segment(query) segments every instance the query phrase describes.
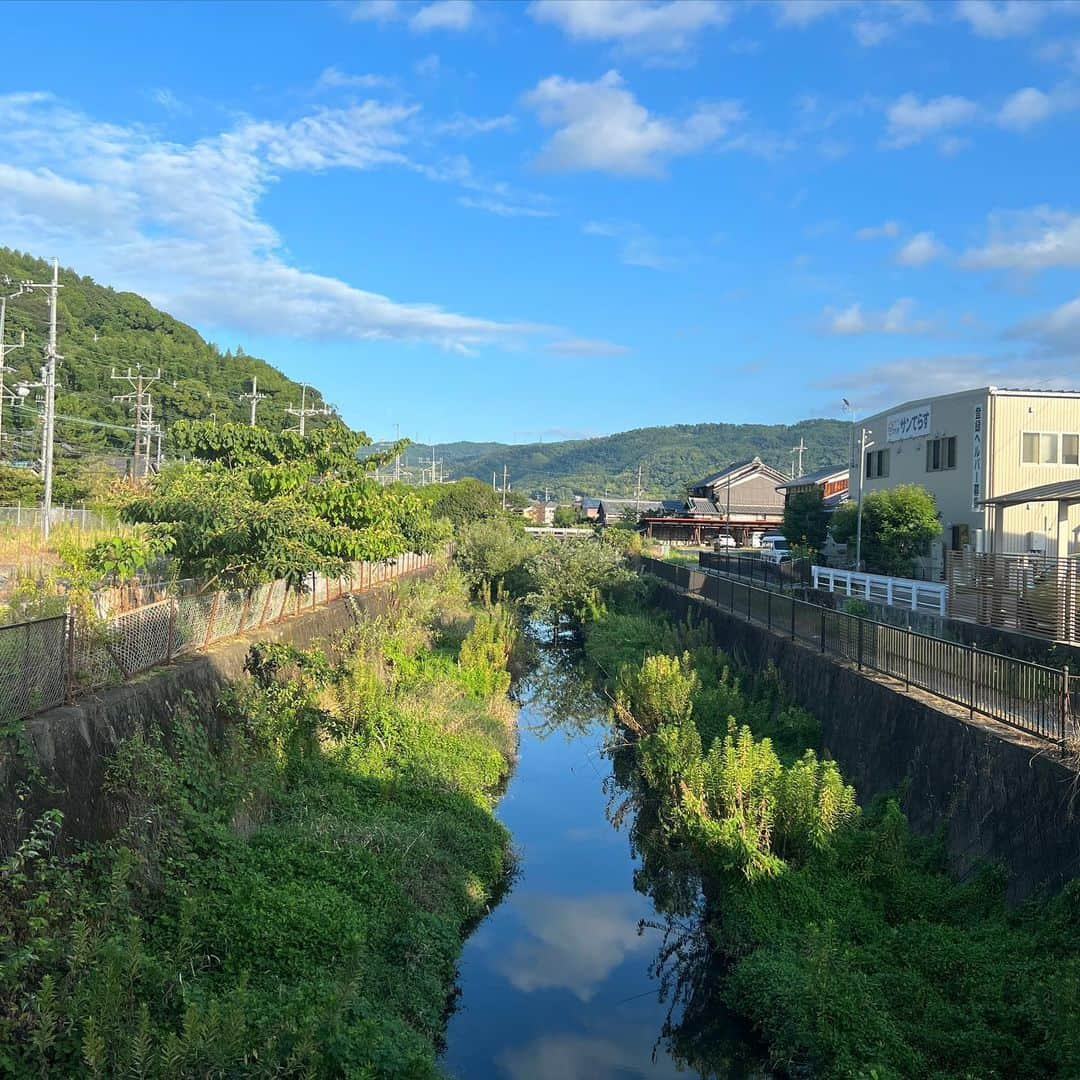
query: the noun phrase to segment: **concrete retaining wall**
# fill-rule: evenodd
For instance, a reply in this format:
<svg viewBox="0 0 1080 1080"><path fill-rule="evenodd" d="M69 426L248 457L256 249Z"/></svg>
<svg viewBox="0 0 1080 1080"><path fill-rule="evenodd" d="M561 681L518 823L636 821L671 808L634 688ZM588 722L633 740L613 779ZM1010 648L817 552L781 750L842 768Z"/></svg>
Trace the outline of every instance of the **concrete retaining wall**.
<svg viewBox="0 0 1080 1080"><path fill-rule="evenodd" d="M344 599L266 628L228 641L122 684L82 698L74 705L53 709L25 721L21 737L7 739L0 748L0 855L10 852L23 836L27 825L48 808L59 808L64 814L63 839L68 842L108 837L114 824L102 787L106 765L123 741L137 732L147 733L166 724L178 709L187 707L209 725L217 726L219 701L227 685L241 679L248 651L255 642L284 641L302 647L330 638L354 623L349 603ZM387 590L378 588L351 598L363 610L376 610L386 602Z"/></svg>
<svg viewBox="0 0 1080 1080"><path fill-rule="evenodd" d="M1080 778L1047 745L995 723L969 720L967 714L926 695L897 689L886 681L862 674L812 650L671 589L663 589L666 605L680 618L691 608L712 623L719 645L753 671L774 663L788 694L821 722L825 752L836 760L864 803L881 793L897 793L914 829L928 835L943 826L953 869L962 878L983 860L1001 861L1010 873L1009 896L1016 901L1044 888L1053 892L1080 872Z"/></svg>

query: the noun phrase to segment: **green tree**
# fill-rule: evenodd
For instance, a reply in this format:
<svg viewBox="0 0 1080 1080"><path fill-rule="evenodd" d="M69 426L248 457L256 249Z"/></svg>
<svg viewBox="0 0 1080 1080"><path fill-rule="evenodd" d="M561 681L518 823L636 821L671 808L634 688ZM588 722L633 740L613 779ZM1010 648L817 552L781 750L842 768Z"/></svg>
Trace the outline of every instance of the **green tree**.
<svg viewBox="0 0 1080 1080"><path fill-rule="evenodd" d="M28 468L0 465L0 505L6 506L25 505L32 505L40 501L42 488L40 479L34 471Z"/></svg>
<svg viewBox="0 0 1080 1080"><path fill-rule="evenodd" d="M525 590L528 579L526 567L534 551L534 544L524 532L523 525L505 517L483 520L471 523L460 530L456 541L455 560L464 573L474 594L492 600L503 590L516 596Z"/></svg>
<svg viewBox="0 0 1080 1080"><path fill-rule="evenodd" d="M555 511L553 523L555 527L563 528L574 527L578 522L578 517L577 512L573 506L558 506Z"/></svg>
<svg viewBox="0 0 1080 1080"><path fill-rule="evenodd" d="M239 425L190 422L177 425L176 447L193 455L193 460L172 465L153 478L147 486L127 495L121 508L124 519L159 526L157 532L171 537L181 573L209 584L222 580L244 586L278 578L301 583L312 571L337 577L352 560L381 560L409 550L430 551L447 537L432 521L430 512L411 489L398 485L383 487L367 474L373 463L391 459L398 448L361 460L358 454L371 440L337 422L303 439L292 433L275 434Z"/></svg>
<svg viewBox="0 0 1080 1080"><path fill-rule="evenodd" d="M941 532L941 523L933 495L920 485L905 484L870 493L863 498L862 553L864 564L869 571L908 578L914 571L916 559L926 554L930 544ZM853 556L856 542L858 506L851 502L841 506L833 516L831 531L835 542L847 544Z"/></svg>
<svg viewBox="0 0 1080 1080"><path fill-rule="evenodd" d="M812 491L790 496L785 506L782 528L783 534L791 545L809 548L816 552L821 550L826 540L828 525L828 515L824 507L823 492L816 484Z"/></svg>
<svg viewBox="0 0 1080 1080"><path fill-rule="evenodd" d="M447 484L431 484L419 489L420 498L429 506L433 518L446 518L457 528L473 522L501 517L503 513L500 494L494 491L490 485L472 477Z"/></svg>
<svg viewBox="0 0 1080 1080"><path fill-rule="evenodd" d="M579 629L585 622L601 615L611 594L636 578L627 567L622 553L612 545L600 543L591 538L584 540L546 542L539 550L531 565L532 590L526 599L538 614L557 627L564 621L568 621L572 629Z"/></svg>

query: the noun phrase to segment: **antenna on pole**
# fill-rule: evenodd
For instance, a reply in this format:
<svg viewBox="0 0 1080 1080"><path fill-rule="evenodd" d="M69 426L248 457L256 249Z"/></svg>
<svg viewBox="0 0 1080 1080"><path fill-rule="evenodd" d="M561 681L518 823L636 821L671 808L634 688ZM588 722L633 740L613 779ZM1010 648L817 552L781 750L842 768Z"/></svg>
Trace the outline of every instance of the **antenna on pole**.
<svg viewBox="0 0 1080 1080"><path fill-rule="evenodd" d="M251 388L250 392L244 393L239 396L241 401L250 401L250 419L249 426L256 427L256 410L259 402L270 396L266 394L260 394L257 389L257 376L253 376L251 382Z"/></svg>

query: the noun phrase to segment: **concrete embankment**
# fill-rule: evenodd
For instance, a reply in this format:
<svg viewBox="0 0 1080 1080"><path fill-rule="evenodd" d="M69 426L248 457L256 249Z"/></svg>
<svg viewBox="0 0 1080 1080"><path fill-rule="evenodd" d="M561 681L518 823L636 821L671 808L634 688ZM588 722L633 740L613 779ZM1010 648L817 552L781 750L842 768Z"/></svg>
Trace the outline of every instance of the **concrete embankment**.
<svg viewBox="0 0 1080 1080"><path fill-rule="evenodd" d="M98 840L110 835L115 821L102 789L106 765L122 742L137 732L147 733L165 726L176 711L184 708L213 726L217 724L217 706L227 686L243 677L245 659L253 643L279 640L304 647L348 628L353 622L351 603L363 610L376 610L385 602L386 590L378 587L223 643L142 675L129 682L81 698L76 704L49 710L24 722L21 735L7 738L0 748L0 854L8 854L24 835L27 824L47 808L57 808L64 813L63 841Z"/></svg>
<svg viewBox="0 0 1080 1080"><path fill-rule="evenodd" d="M942 828L953 870L963 878L985 859L1002 863L1009 873L1008 897L1016 901L1043 889L1054 892L1080 872L1080 777L1053 746L991 721L972 720L966 712L918 691L907 691L890 680L861 673L800 644L673 589L663 589L666 606L681 619L690 610L712 623L719 646L755 672L773 663L788 694L820 721L825 752L836 760L864 803L881 793L897 793L914 829L927 835Z"/></svg>

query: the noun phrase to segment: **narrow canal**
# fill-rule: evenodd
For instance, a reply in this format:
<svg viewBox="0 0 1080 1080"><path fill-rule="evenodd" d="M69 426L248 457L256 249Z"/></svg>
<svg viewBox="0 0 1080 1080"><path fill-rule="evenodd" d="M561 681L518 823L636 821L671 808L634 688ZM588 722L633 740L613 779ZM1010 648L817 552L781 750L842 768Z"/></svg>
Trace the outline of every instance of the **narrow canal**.
<svg viewBox="0 0 1080 1080"><path fill-rule="evenodd" d="M619 798L608 747L611 728L604 702L583 677L572 651L544 647L533 673L518 690L521 699L519 760L498 814L513 836L519 866L510 890L468 941L460 964L459 997L447 1031L443 1067L458 1080L493 1078L516 1080L596 1080L688 1076L760 1077L765 1075L733 1019L709 1006L701 1010L702 987L695 993L696 1011L707 1013L708 1047L695 1046L695 1037L670 1009L671 984L664 995L655 964L665 944L664 918L640 889L650 890L631 838L634 816L611 813ZM682 1038L666 1035L669 1018ZM700 963L693 978L702 983Z"/></svg>

